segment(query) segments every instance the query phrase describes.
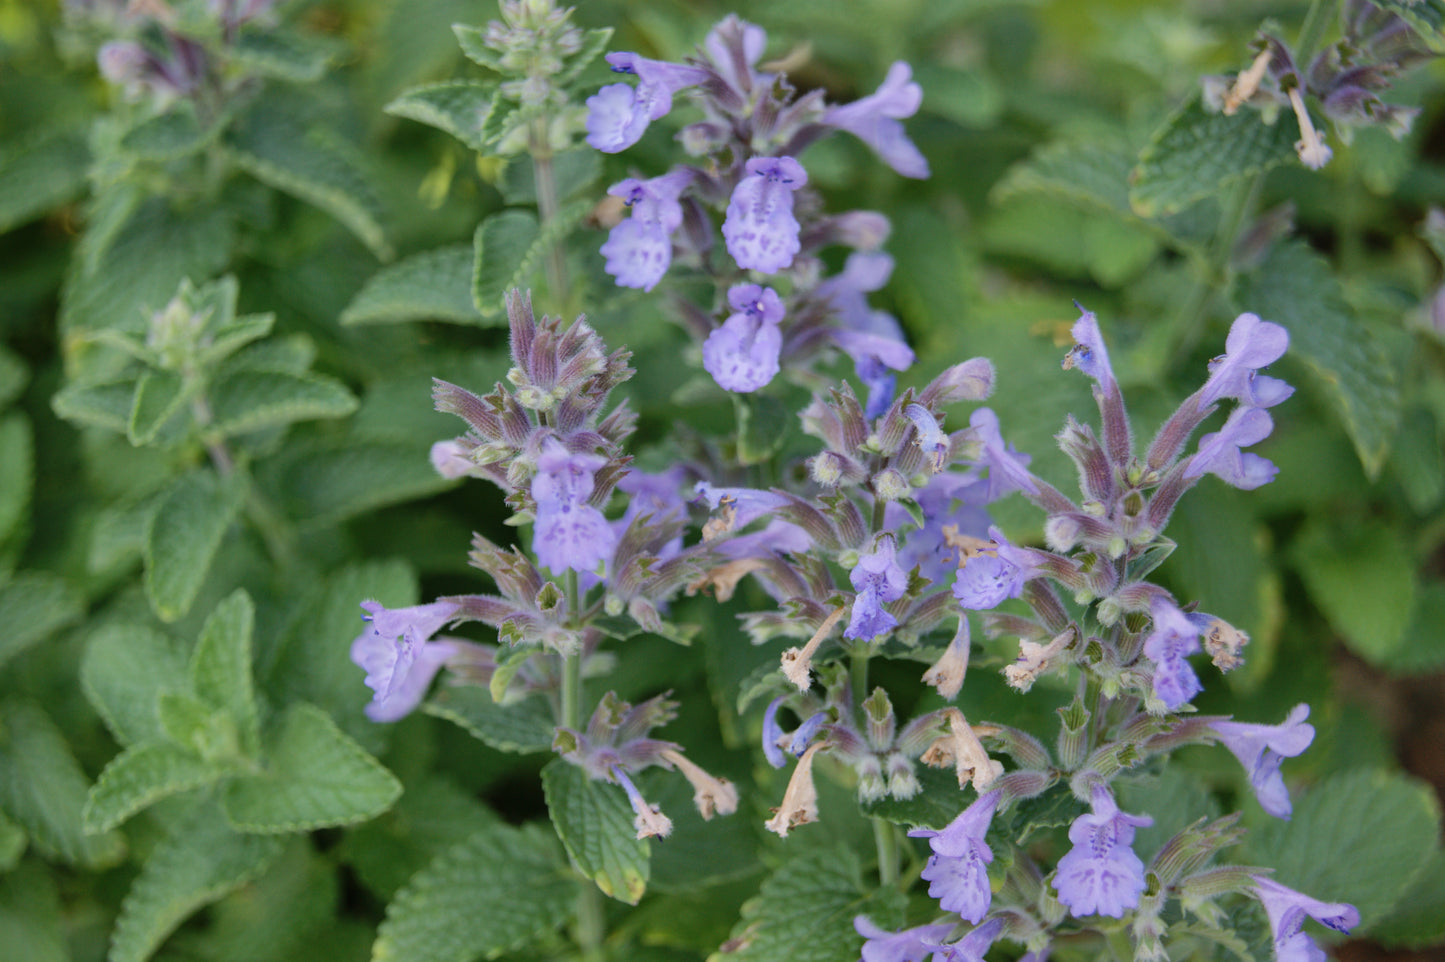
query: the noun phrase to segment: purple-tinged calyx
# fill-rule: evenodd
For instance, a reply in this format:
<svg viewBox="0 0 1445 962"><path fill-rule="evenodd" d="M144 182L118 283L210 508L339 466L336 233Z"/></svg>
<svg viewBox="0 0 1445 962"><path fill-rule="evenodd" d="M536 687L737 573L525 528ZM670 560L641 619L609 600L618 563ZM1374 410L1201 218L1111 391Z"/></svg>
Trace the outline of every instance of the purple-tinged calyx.
<svg viewBox="0 0 1445 962"><path fill-rule="evenodd" d="M943 432L937 420L929 410L920 404L912 403L905 407L903 413L914 424L916 431L914 441L922 452L933 473L941 472L947 465L950 452L950 440L947 434Z"/></svg>
<svg viewBox="0 0 1445 962"><path fill-rule="evenodd" d="M1131 849L1135 828L1152 824L1152 818L1121 813L1108 787L1095 784L1091 794L1092 812L1078 817L1070 827L1069 838L1074 846L1060 861L1052 884L1060 900L1076 918L1096 914L1119 918L1138 905L1145 886L1143 862Z"/></svg>
<svg viewBox="0 0 1445 962"><path fill-rule="evenodd" d="M1228 750L1233 753L1243 766L1256 797L1266 812L1287 821L1292 813L1292 805L1281 772L1283 758L1299 756L1313 741L1315 730L1306 720L1310 710L1307 704L1296 705L1282 724L1274 726L1221 720L1212 722L1210 726Z"/></svg>
<svg viewBox="0 0 1445 962"><path fill-rule="evenodd" d="M900 175L918 179L926 178L931 174L927 161L907 136L899 120L915 115L921 103L922 91L919 85L911 80L911 67L906 62L896 61L891 65L886 78L875 93L849 104L830 108L822 117L823 123L851 133L869 146Z"/></svg>
<svg viewBox="0 0 1445 962"><path fill-rule="evenodd" d="M800 247L800 226L793 213L793 193L808 183L806 171L793 157L755 157L747 162L744 175L734 190L728 205L722 230L728 250L740 267L767 273L775 273L791 265Z"/></svg>

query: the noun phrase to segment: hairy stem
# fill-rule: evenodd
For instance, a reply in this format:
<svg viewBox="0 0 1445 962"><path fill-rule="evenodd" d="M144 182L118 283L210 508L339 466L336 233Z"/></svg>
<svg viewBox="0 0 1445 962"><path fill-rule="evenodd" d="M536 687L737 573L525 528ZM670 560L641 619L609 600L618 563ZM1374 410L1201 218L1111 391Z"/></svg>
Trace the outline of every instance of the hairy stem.
<svg viewBox="0 0 1445 962"><path fill-rule="evenodd" d="M581 664L582 654L580 650L562 656L561 704L560 723L562 727L581 730ZM581 628L580 595L576 570L568 569L565 579L568 606L568 623L575 631Z"/></svg>
<svg viewBox="0 0 1445 962"><path fill-rule="evenodd" d="M543 232L557 219L560 208L551 147L548 137L548 120L544 117L532 121L529 142L540 221ZM545 264L548 284L551 289L553 304L560 308L567 303L568 296L565 254L560 243L550 246Z"/></svg>
<svg viewBox="0 0 1445 962"><path fill-rule="evenodd" d="M872 820L877 854L880 885L884 887L894 886L898 883L900 876L898 839L896 829L892 823L878 816L873 816Z"/></svg>

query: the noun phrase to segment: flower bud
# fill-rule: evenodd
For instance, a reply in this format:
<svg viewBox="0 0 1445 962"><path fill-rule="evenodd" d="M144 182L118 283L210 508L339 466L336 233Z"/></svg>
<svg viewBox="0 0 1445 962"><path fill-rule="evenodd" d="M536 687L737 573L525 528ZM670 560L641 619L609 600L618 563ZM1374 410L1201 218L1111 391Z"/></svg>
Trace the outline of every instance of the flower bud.
<svg viewBox="0 0 1445 962"><path fill-rule="evenodd" d="M871 483L876 496L885 501L899 501L912 496L913 489L907 478L899 471L890 467L873 476Z"/></svg>

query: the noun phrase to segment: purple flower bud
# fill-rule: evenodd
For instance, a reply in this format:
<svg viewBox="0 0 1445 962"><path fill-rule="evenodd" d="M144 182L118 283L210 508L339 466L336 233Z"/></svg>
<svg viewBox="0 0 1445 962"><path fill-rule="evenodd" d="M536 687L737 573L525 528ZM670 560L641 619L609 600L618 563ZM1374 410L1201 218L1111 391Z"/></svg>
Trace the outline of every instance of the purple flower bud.
<svg viewBox="0 0 1445 962"><path fill-rule="evenodd" d="M365 601L360 606L368 613L362 616L371 625L353 641L350 650L351 660L367 672L366 685L374 690L375 695L366 712L374 721L394 721L411 712L419 703L431 681L446 659L454 653L454 645L444 642L430 643L431 637L456 614L459 605L443 602L390 610L375 601Z"/></svg>
<svg viewBox="0 0 1445 962"><path fill-rule="evenodd" d="M1262 876L1254 876L1255 890L1269 917L1273 938L1276 959L1280 962L1323 962L1325 954L1302 929L1306 916L1311 917L1330 928L1346 934L1361 922L1358 910L1352 905L1345 903L1323 903Z"/></svg>
<svg viewBox="0 0 1445 962"><path fill-rule="evenodd" d="M1094 312L1084 310L1070 331L1076 343L1066 356L1063 365L1066 370L1076 367L1092 379L1103 384L1115 381L1106 349Z"/></svg>
<svg viewBox="0 0 1445 962"><path fill-rule="evenodd" d="M1202 686L1186 657L1199 650L1199 627L1167 598L1155 597L1150 606L1154 629L1143 645L1143 653L1155 663L1153 692L1171 711L1176 710L1202 690Z"/></svg>
<svg viewBox="0 0 1445 962"><path fill-rule="evenodd" d="M762 739L762 746L766 760L774 769L782 769L786 764L786 757L780 745L785 733L777 720L777 712L787 696L779 696L768 705L763 718Z"/></svg>
<svg viewBox="0 0 1445 962"><path fill-rule="evenodd" d="M878 538L872 551L862 555L850 573L850 582L858 593L853 604L849 626L844 630L844 638L872 640L889 631L897 625L897 619L881 605L901 598L907 590L908 576L896 560L896 546L890 534Z"/></svg>
<svg viewBox="0 0 1445 962"><path fill-rule="evenodd" d="M1295 707L1284 722L1277 726L1243 723L1227 720L1215 721L1210 725L1223 743L1239 760L1244 767L1255 795L1267 813L1288 820L1292 812L1291 802L1280 770L1283 758L1299 756L1312 742L1316 730L1304 720L1309 716L1309 705L1301 704Z"/></svg>
<svg viewBox="0 0 1445 962"><path fill-rule="evenodd" d="M767 38L763 28L741 20L731 14L712 29L704 40L703 47L722 80L741 95L745 95L752 87L753 81L761 78L753 68L765 50Z"/></svg>
<svg viewBox="0 0 1445 962"><path fill-rule="evenodd" d="M672 254L672 235L683 222L683 210L678 198L694 177L692 170L681 168L649 180L626 179L609 188L608 193L625 201L631 209L631 216L615 225L600 250L606 259L606 271L615 277L618 286L651 290L663 276L670 265Z"/></svg>
<svg viewBox="0 0 1445 962"><path fill-rule="evenodd" d="M756 157L746 162L746 173L732 193L722 230L728 250L740 267L773 273L790 266L800 247L799 234L800 226L793 214L793 193L807 183L807 173L793 157Z"/></svg>
<svg viewBox="0 0 1445 962"><path fill-rule="evenodd" d="M974 929L957 942L941 946L935 958L942 962L984 962L984 955L1001 933L1004 923L1003 918L994 918Z"/></svg>
<svg viewBox="0 0 1445 962"><path fill-rule="evenodd" d="M912 837L928 838L933 853L921 874L922 878L930 882L929 896L939 900L943 910L957 912L966 920L977 924L984 916L991 905L991 890L987 875L987 865L993 861L992 851L984 840L1001 796L1000 791L994 790L981 795L943 830L913 829L908 834Z"/></svg>
<svg viewBox="0 0 1445 962"><path fill-rule="evenodd" d="M1257 377L1256 372L1281 357L1288 348L1289 332L1280 325L1262 320L1252 312L1238 315L1232 326L1226 341L1226 354L1209 362L1210 377L1197 396L1197 409L1201 411L1221 398L1234 398L1249 406L1268 407L1283 401L1293 393L1293 388L1278 379Z"/></svg>
<svg viewBox="0 0 1445 962"><path fill-rule="evenodd" d="M1270 416L1263 408L1239 406L1235 409L1219 432L1207 434L1201 437L1198 451L1185 466L1184 477L1189 480L1199 479L1206 473L1213 473L1232 486L1245 490L1252 490L1272 481L1279 472L1273 463L1257 454L1243 452L1239 449L1263 441L1271 432L1274 425Z"/></svg>
<svg viewBox="0 0 1445 962"><path fill-rule="evenodd" d="M928 409L919 404L915 403L906 406L903 413L914 425L917 433L914 441L923 452L926 460L935 473L942 471L947 464L950 448L950 440L947 434L942 431L937 421Z"/></svg>
<svg viewBox="0 0 1445 962"><path fill-rule="evenodd" d="M724 389L741 393L751 392L765 386L780 370L779 362L782 340L779 323L785 313L781 301L773 289L753 284L736 285L729 290L728 299L735 312L718 328L709 335L703 346L704 367Z"/></svg>
<svg viewBox="0 0 1445 962"><path fill-rule="evenodd" d="M1152 825L1152 818L1120 812L1107 786L1095 785L1092 791L1092 813L1079 816L1070 827L1069 838L1075 847L1060 860L1052 885L1057 890L1059 899L1076 918L1098 913L1120 919L1127 910L1137 907L1145 885L1143 862L1130 848L1136 827Z"/></svg>
<svg viewBox="0 0 1445 962"><path fill-rule="evenodd" d="M800 759L814 738L822 728L829 720L828 712L817 712L801 723L799 727L794 733L787 750Z"/></svg>
<svg viewBox="0 0 1445 962"><path fill-rule="evenodd" d="M1039 489L1027 467L1031 459L1003 441L997 416L990 408L978 408L970 415L970 426L982 444L983 450L979 465L989 468L987 500L992 502L1015 490L1021 490L1029 494L1039 494Z"/></svg>
<svg viewBox="0 0 1445 962"><path fill-rule="evenodd" d="M861 962L923 962L925 957L940 950L942 940L953 930L955 923L951 921L928 924L893 932L883 930L864 915L855 916L854 924L856 932L867 940L862 947Z"/></svg>
<svg viewBox="0 0 1445 962"><path fill-rule="evenodd" d="M892 64L884 81L875 93L850 104L831 108L823 115L822 122L853 134L869 146L900 175L912 178L927 178L930 173L927 161L906 135L900 120L916 113L922 101L922 91L918 84L911 81L911 68L906 62L898 61Z"/></svg>

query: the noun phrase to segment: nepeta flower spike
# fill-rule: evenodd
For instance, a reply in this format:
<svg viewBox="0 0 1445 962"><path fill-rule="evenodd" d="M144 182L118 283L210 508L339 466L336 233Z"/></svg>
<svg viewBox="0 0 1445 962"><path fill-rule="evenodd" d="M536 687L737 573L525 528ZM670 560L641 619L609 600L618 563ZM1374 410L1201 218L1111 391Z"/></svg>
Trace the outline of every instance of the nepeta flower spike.
<svg viewBox="0 0 1445 962"><path fill-rule="evenodd" d="M704 367L724 390L742 393L755 391L769 383L778 372L782 341L780 325L785 310L774 289L753 284L732 286L728 293L728 301L734 311L721 326L710 334L703 346Z"/></svg>

